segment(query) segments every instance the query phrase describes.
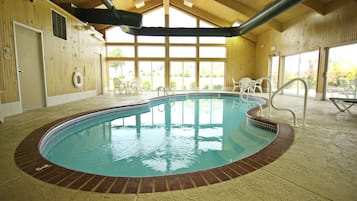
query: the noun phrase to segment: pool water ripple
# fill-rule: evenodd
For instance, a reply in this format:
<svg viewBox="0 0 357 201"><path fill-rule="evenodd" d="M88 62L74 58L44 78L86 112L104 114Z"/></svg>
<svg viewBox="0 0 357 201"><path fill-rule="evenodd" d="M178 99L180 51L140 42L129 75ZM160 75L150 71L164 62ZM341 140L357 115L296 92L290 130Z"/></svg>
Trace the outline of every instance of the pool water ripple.
<svg viewBox="0 0 357 201"><path fill-rule="evenodd" d="M246 124L246 113L252 106L240 102L239 97L229 96L195 96L194 98L182 97L173 100L168 98L155 100L150 103L150 108L138 112L134 109L121 111L108 115L97 115L79 122L73 126L69 125L59 131L51 141L42 148L42 153L45 158L54 163L68 168L88 173L109 176L129 176L136 177L157 176L187 173L221 166L253 154L269 144L274 138L276 134L261 129L249 130L250 125ZM241 129L242 125L248 129Z"/></svg>

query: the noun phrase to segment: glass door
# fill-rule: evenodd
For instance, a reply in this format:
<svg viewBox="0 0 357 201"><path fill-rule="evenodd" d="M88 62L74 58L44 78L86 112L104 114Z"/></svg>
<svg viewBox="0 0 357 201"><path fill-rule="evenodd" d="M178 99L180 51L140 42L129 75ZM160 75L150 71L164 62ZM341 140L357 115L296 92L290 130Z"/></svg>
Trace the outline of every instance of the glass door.
<svg viewBox="0 0 357 201"><path fill-rule="evenodd" d="M317 77L318 65L319 51L311 51L313 52L308 52L300 54L285 57L284 66L284 83L285 83L295 78L300 78L304 79L307 83L308 87L308 97L316 97L316 89ZM283 90L283 93L302 96L306 92L301 82L294 82Z"/></svg>
<svg viewBox="0 0 357 201"><path fill-rule="evenodd" d="M271 58L270 75L272 87L272 91L276 91L278 88L279 71L279 56L277 56L273 55Z"/></svg>
<svg viewBox="0 0 357 201"><path fill-rule="evenodd" d="M351 44L353 45L348 45L337 47L331 48L329 49L328 66L328 71L326 98L332 97L353 98L357 98L357 44Z"/></svg>

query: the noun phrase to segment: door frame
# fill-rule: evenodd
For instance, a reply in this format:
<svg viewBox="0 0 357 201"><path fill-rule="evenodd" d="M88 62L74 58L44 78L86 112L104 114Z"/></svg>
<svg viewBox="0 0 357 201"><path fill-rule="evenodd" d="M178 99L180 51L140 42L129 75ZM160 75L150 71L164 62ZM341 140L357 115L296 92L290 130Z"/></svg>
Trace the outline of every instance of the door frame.
<svg viewBox="0 0 357 201"><path fill-rule="evenodd" d="M99 57L100 69L99 68L100 72L100 77L101 87L100 85L101 89L101 94L99 95L103 95L104 93L104 84L103 69L103 61L102 63L103 56L101 52L97 51L96 52L95 50L94 55ZM96 68L95 71L95 80L97 77L96 72ZM96 82L96 92L97 90L97 86L98 88L97 83L97 79ZM94 63L96 59L97 58L94 58Z"/></svg>
<svg viewBox="0 0 357 201"><path fill-rule="evenodd" d="M281 72L280 67L281 69L280 60L280 54L278 53L274 53L269 55L269 69L268 69L270 80L271 78L271 82L273 85L273 57L277 57L278 59L277 78L276 81L276 90L280 89L279 88L279 84L282 76L281 77ZM273 92L273 87L272 90Z"/></svg>
<svg viewBox="0 0 357 201"><path fill-rule="evenodd" d="M16 65L16 69L18 88L18 92L20 104L21 109L20 107L21 114L24 110L23 109L22 99L20 75L18 51L17 49L16 32L16 27L18 26L35 32L39 34L40 34L40 40L41 44L39 44L41 47L42 55L41 59L42 65L42 73L43 81L42 86L43 84L42 91L43 95L44 93L44 107L48 107L48 102L47 87L46 78L45 63L44 48L43 31L32 27L21 23L16 21L13 22L14 40L15 57Z"/></svg>

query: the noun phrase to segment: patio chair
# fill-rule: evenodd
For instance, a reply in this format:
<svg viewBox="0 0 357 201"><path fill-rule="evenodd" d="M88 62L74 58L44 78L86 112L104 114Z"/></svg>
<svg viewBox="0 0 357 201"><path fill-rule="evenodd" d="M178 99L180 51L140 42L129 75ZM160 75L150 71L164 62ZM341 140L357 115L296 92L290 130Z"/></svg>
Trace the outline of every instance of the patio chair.
<svg viewBox="0 0 357 201"><path fill-rule="evenodd" d="M118 90L121 95L122 90L126 91L124 92L127 93L127 89L125 84L121 79L117 78L113 78L114 89L114 93Z"/></svg>
<svg viewBox="0 0 357 201"><path fill-rule="evenodd" d="M140 86L141 82L139 78L136 78L132 80L130 84L130 89L135 91L136 93L140 93L141 89Z"/></svg>
<svg viewBox="0 0 357 201"><path fill-rule="evenodd" d="M253 92L257 91L255 90L258 89L261 94L263 91L262 87L262 83L264 79L262 78L260 78L254 81Z"/></svg>
<svg viewBox="0 0 357 201"><path fill-rule="evenodd" d="M239 80L240 84L240 91L242 92L246 92L250 93L253 92L254 81L250 78L248 77L244 77Z"/></svg>
<svg viewBox="0 0 357 201"><path fill-rule="evenodd" d="M357 104L357 99L349 98L339 98L331 97L330 99L332 102L337 108L340 112L344 112L346 111L351 114L352 114L350 110L349 110L353 105Z"/></svg>
<svg viewBox="0 0 357 201"><path fill-rule="evenodd" d="M233 91L235 91L238 87L240 90L240 82L235 80L236 79L232 78L233 86L232 92Z"/></svg>

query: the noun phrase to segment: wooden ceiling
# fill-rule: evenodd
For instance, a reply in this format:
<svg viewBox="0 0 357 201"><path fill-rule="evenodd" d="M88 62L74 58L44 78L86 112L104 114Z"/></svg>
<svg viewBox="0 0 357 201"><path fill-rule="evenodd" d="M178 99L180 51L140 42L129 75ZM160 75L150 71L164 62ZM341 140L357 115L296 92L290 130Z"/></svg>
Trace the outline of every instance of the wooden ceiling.
<svg viewBox="0 0 357 201"><path fill-rule="evenodd" d="M133 12L144 13L152 9L165 5L169 2L170 5L183 10L221 27L230 27L236 22L245 22L259 11L274 1L275 0L197 0L193 0L193 7L188 7L183 4L183 0L145 0L145 6L139 9L134 7L134 0L112 0L113 3L118 10L124 10ZM265 24L253 29L252 34L257 35L269 29L274 29L280 31L282 31L283 24L300 16L304 15L308 12L315 12L321 15L327 14L328 6L334 1L339 1L337 0L305 0L303 2L279 15ZM71 3L80 8L106 8L103 4L101 0L51 0L59 5ZM101 25L95 25L96 29L102 32L102 31L109 26Z"/></svg>

